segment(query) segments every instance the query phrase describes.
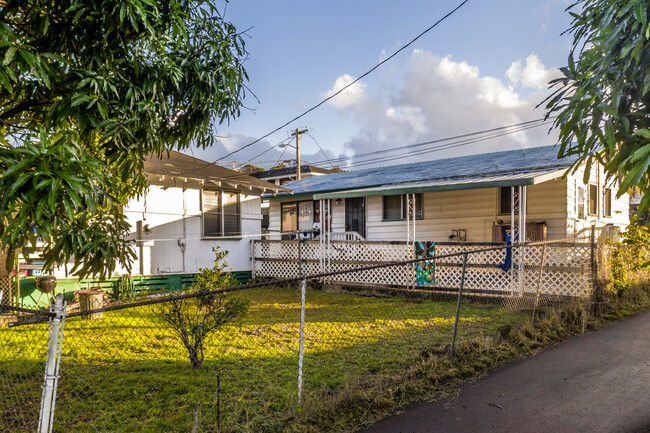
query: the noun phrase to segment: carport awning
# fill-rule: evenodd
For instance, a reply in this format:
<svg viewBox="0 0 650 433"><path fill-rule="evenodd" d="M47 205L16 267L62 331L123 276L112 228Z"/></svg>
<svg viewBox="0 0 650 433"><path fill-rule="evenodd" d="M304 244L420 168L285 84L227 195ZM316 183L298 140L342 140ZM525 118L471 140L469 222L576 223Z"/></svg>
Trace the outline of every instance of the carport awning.
<svg viewBox="0 0 650 433"><path fill-rule="evenodd" d="M441 191L446 191L500 187L533 185L560 178L566 172L566 168L561 169L551 168L516 173L499 174L484 176L472 176L430 180L423 182L415 182L381 185L368 188L364 188L341 191L332 191L313 195L314 200L376 196Z"/></svg>

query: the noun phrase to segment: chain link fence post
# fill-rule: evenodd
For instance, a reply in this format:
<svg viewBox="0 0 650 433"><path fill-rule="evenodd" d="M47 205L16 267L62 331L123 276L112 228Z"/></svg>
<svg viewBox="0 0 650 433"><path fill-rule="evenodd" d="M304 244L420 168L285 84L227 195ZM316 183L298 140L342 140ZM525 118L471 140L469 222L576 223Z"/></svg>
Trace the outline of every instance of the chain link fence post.
<svg viewBox="0 0 650 433"><path fill-rule="evenodd" d="M306 279L303 279L301 285L301 303L300 320L299 343L298 370L298 405L301 405L302 396L303 374L304 341L305 321L306 288Z"/></svg>
<svg viewBox="0 0 650 433"><path fill-rule="evenodd" d="M62 344L65 319L65 307L62 294L57 294L53 311L56 316L50 321L48 344L45 373L38 427L38 433L50 433L52 429L59 373Z"/></svg>
<svg viewBox="0 0 650 433"><path fill-rule="evenodd" d="M540 268L536 288L535 302L534 303L531 318L531 325L534 325L535 317L536 310L539 302L540 296L540 289L544 272L544 270L547 248L546 243L543 247Z"/></svg>
<svg viewBox="0 0 650 433"><path fill-rule="evenodd" d="M462 297L462 293L465 279L468 254L466 251L463 255L463 261L461 277L459 290L457 303L455 317L454 329L452 339L451 347L450 351L451 355L454 355L457 332L459 319L459 315Z"/></svg>

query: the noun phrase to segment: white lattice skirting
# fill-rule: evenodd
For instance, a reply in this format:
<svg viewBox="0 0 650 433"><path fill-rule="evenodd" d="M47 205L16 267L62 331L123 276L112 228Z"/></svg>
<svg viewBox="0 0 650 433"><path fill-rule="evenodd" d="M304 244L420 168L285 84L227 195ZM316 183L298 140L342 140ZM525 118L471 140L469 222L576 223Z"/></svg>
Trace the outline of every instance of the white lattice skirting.
<svg viewBox="0 0 650 433"><path fill-rule="evenodd" d="M441 243L436 245L436 256L465 252L469 252L464 290L480 295L527 294L554 295L576 297L586 297L592 293L592 250L589 244L567 242L513 248L510 268L506 270L501 268L506 261L506 249L470 253L492 247L496 244ZM312 275L327 272L345 271L367 266L384 264L415 259L414 253L408 245L402 242L332 241L328 248L317 241L307 241L300 244L296 241L255 240L253 246L253 278L293 278L300 275L302 263L302 275ZM397 287L412 287L414 283L414 272L412 263L387 266L375 269L332 276L330 281L339 284L358 284ZM462 271L462 255L436 259L436 282L428 288L453 291L459 289Z"/></svg>

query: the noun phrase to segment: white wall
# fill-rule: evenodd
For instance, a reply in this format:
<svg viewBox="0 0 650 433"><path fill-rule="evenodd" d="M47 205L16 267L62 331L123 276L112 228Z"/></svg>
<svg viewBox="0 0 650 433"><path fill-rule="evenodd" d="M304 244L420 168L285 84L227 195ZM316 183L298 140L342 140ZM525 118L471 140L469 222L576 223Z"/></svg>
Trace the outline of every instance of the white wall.
<svg viewBox="0 0 650 433"><path fill-rule="evenodd" d="M567 232L572 236L581 236L589 233L591 225L595 223L597 228L599 228L607 224L612 224L624 230L629 223L629 194L625 194L619 198L615 197L620 183L615 179L606 179L603 167L599 165L591 168L589 179L586 185L584 182L584 176L585 170L584 166L579 168L576 172L567 176L567 212L568 216L567 223ZM587 194L585 198L588 207L588 184L594 184L598 186L598 207L597 214L591 215L586 212L585 218L578 218L577 209L577 189L581 186L587 190ZM612 213L611 217L604 216L604 209L603 196L605 187L612 189Z"/></svg>
<svg viewBox="0 0 650 433"><path fill-rule="evenodd" d="M423 193L423 219L416 221L416 239L421 240L448 241L453 229L465 229L468 242L492 242L492 225L500 220L505 224L510 224L510 215L499 215L498 210L498 188L484 188L480 189L431 192ZM562 181L556 180L527 187L527 222L534 222L546 221L548 229L548 239L560 239L565 237L566 208L565 203L566 192ZM382 197L367 197L367 208L368 240L403 240L407 239L406 221L382 221Z"/></svg>
<svg viewBox="0 0 650 433"><path fill-rule="evenodd" d="M260 239L261 223L260 197L241 194L241 224L242 234L241 238L215 240L202 238L201 191L197 189L165 188L151 185L145 197L131 200L125 208L124 213L132 227L131 239L136 239L137 222L142 221L143 225L148 225L149 233L142 233L145 243L143 256L144 274L195 273L200 269L214 266L214 255L211 248L217 246L229 252L227 262L234 271L246 271L251 269L250 252L251 252L250 239ZM131 274L138 274L140 270L139 257L132 265ZM184 254L178 241L185 242ZM140 250L136 247L136 254Z"/></svg>

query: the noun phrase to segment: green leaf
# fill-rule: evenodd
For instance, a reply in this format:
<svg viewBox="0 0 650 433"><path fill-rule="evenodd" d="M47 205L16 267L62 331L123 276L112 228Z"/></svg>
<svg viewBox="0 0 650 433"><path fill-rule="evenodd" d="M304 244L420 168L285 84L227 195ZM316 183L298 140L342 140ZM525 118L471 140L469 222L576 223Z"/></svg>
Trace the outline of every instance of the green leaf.
<svg viewBox="0 0 650 433"><path fill-rule="evenodd" d="M12 47L9 47L5 54L3 62L3 66L6 66L10 64L13 60L15 56L16 52L16 47L14 46L10 46Z"/></svg>

